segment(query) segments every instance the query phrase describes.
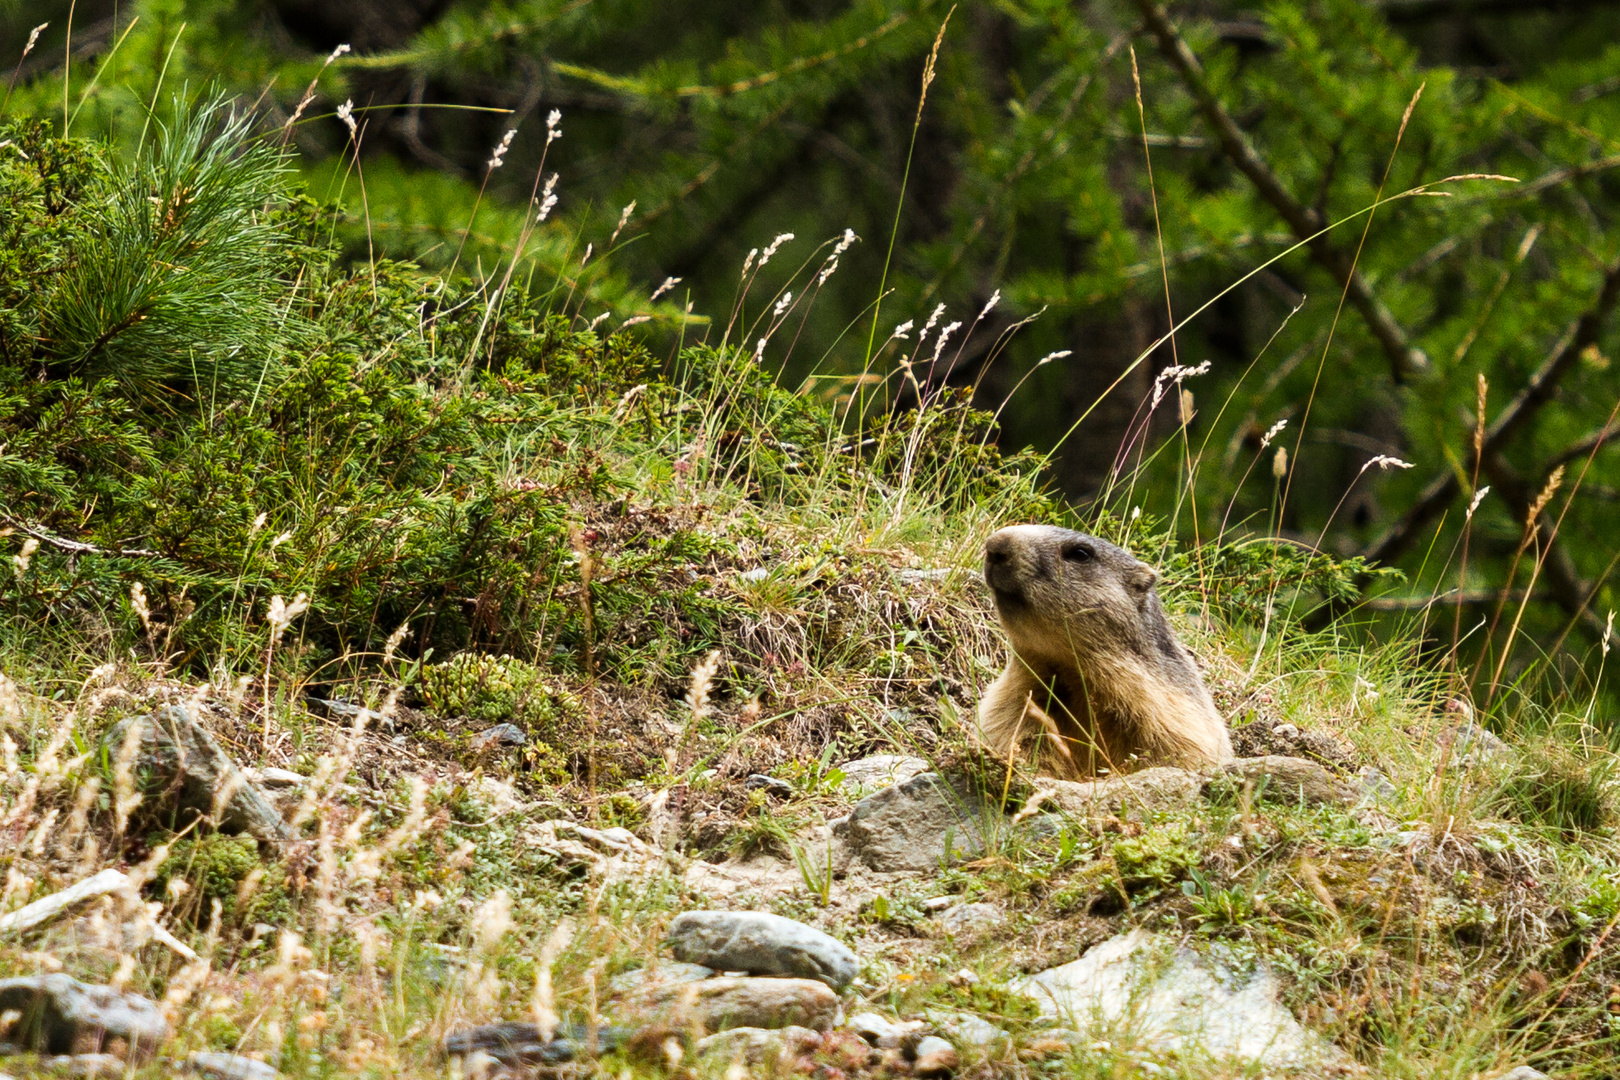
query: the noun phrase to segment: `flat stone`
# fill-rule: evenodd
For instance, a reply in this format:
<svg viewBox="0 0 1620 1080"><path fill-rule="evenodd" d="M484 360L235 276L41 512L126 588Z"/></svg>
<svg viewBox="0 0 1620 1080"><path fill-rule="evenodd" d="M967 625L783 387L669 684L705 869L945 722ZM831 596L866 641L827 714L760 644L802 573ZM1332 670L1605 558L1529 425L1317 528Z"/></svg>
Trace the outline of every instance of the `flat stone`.
<svg viewBox="0 0 1620 1080"><path fill-rule="evenodd" d="M795 793L791 784L784 780L762 774L752 774L745 779L744 787L746 791L760 790L779 797L790 797Z"/></svg>
<svg viewBox="0 0 1620 1080"><path fill-rule="evenodd" d="M943 912L939 917L940 928L948 935L955 937L966 937L975 936L1006 923L1006 918L1002 911L992 903L966 903L953 906Z"/></svg>
<svg viewBox="0 0 1620 1080"><path fill-rule="evenodd" d="M156 1002L102 985L86 984L60 973L0 980L0 1012L15 1011L21 1015L8 1035L26 1049L43 1054L87 1054L110 1051L135 1061L152 1055L169 1035L168 1026Z"/></svg>
<svg viewBox="0 0 1620 1080"><path fill-rule="evenodd" d="M1355 786L1336 777L1321 765L1307 759L1274 755L1240 759L1225 766L1222 776L1211 782L1219 785L1223 780L1233 784L1252 783L1261 798L1272 802L1296 803L1302 800L1308 805L1330 805L1353 806L1362 796Z"/></svg>
<svg viewBox="0 0 1620 1080"><path fill-rule="evenodd" d="M645 994L629 995L620 1006L621 1014L634 1013L642 1022L661 1022L674 1027L696 1026L710 1033L737 1027L783 1028L796 1025L822 1031L831 1030L839 999L825 983L811 979L734 976L722 976L700 981L656 988Z"/></svg>
<svg viewBox="0 0 1620 1080"><path fill-rule="evenodd" d="M900 755L884 754L865 757L848 762L838 767L844 775L839 787L847 798L859 799L887 787L902 783L930 770L930 764L922 758Z"/></svg>
<svg viewBox="0 0 1620 1080"><path fill-rule="evenodd" d="M819 1045L822 1037L820 1032L804 1027L791 1025L778 1029L751 1027L733 1028L699 1039L694 1048L698 1057L712 1056L728 1061L741 1061L748 1065L773 1069L786 1057L792 1058L813 1052Z"/></svg>
<svg viewBox="0 0 1620 1080"><path fill-rule="evenodd" d="M883 1049L898 1049L916 1041L927 1028L927 1024L921 1021L900 1021L890 1020L876 1013L865 1011L849 1018L844 1025L845 1029L859 1036L871 1046Z"/></svg>
<svg viewBox="0 0 1620 1080"><path fill-rule="evenodd" d="M955 790L937 773L928 772L862 799L836 834L847 843L853 856L874 871L884 872L937 870L946 862L978 854L984 850L983 823L1001 815L978 797Z"/></svg>
<svg viewBox="0 0 1620 1080"><path fill-rule="evenodd" d="M753 975L786 976L819 980L839 992L853 980L859 969L859 960L849 948L823 932L798 921L763 912L697 911L678 915L671 927L667 938L677 960L723 971L742 971Z"/></svg>
<svg viewBox="0 0 1620 1080"><path fill-rule="evenodd" d="M955 1048L947 1041L936 1036L927 1036L919 1041L914 1050L913 1075L925 1078L937 1078L952 1075L960 1066L960 1058Z"/></svg>
<svg viewBox="0 0 1620 1080"><path fill-rule="evenodd" d="M1161 766L1130 773L1088 781L1065 781L1042 778L1037 782L1046 802L1070 814L1086 817L1117 815L1121 816L1146 810L1169 810L1190 806L1197 802L1204 786L1205 778L1196 772L1167 766Z"/></svg>
<svg viewBox="0 0 1620 1080"><path fill-rule="evenodd" d="M239 769L219 743L184 707L170 706L148 715L127 718L112 726L101 742L109 760L116 761L132 729L139 730L136 766L151 773L149 805L161 798L167 805L213 818L220 831L245 833L264 843L281 843L296 838L265 794Z"/></svg>
<svg viewBox="0 0 1620 1080"><path fill-rule="evenodd" d="M960 1045L987 1046L1008 1036L1008 1032L981 1017L966 1013L951 1013L940 1010L928 1010L924 1015L938 1030Z"/></svg>
<svg viewBox="0 0 1620 1080"><path fill-rule="evenodd" d="M675 986L712 977L715 973L711 968L696 964L665 960L652 963L644 967L626 971L612 977L608 983L610 994L621 995L646 992L658 986Z"/></svg>
<svg viewBox="0 0 1620 1080"><path fill-rule="evenodd" d="M1275 982L1265 968L1236 986L1228 973L1158 935L1138 929L1098 944L1076 961L1009 983L1009 989L1033 999L1044 1016L1102 1036L1124 1029L1145 1043L1173 1052L1270 1067L1308 1066L1342 1059L1338 1050L1303 1028L1277 1000Z"/></svg>
<svg viewBox="0 0 1620 1080"><path fill-rule="evenodd" d="M471 737L470 744L477 750L486 750L501 746L521 747L529 744L529 737L522 729L511 723L499 723Z"/></svg>
<svg viewBox="0 0 1620 1080"><path fill-rule="evenodd" d="M309 703L317 706L319 711L328 716L352 721L358 718L363 718L366 726L380 728L392 731L394 727L394 719L383 713L347 702L333 699L308 698Z"/></svg>
<svg viewBox="0 0 1620 1080"><path fill-rule="evenodd" d="M211 1080L279 1080L281 1075L279 1071L262 1061L236 1054L216 1052L197 1052L190 1055L186 1063L190 1071Z"/></svg>
<svg viewBox="0 0 1620 1080"><path fill-rule="evenodd" d="M1509 1072L1501 1075L1497 1080L1550 1080L1550 1076L1528 1066L1518 1066Z"/></svg>
<svg viewBox="0 0 1620 1080"><path fill-rule="evenodd" d="M310 778L291 770L273 767L263 767L255 769L243 769L244 772L264 789L292 789L302 787L308 783Z"/></svg>
<svg viewBox="0 0 1620 1080"><path fill-rule="evenodd" d="M504 1066L535 1065L557 1065L592 1055L591 1033L581 1024L561 1024L553 1031L550 1040L544 1039L537 1025L521 1022L501 1022L451 1033L445 1037L442 1049L446 1057L467 1058L474 1054L485 1054ZM594 1054L610 1052L624 1042L628 1032L614 1027L599 1027L595 1033Z"/></svg>

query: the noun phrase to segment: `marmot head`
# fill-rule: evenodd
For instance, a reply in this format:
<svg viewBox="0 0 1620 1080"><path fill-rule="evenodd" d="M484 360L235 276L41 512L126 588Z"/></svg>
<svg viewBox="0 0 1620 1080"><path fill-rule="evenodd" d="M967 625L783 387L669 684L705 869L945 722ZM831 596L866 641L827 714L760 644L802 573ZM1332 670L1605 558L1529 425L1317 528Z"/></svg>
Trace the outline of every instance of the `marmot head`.
<svg viewBox="0 0 1620 1080"><path fill-rule="evenodd" d="M997 613L1015 652L1029 661L1044 659L1066 664L1083 655L1151 647L1165 623L1154 589L1158 572L1119 547L1084 533L1049 526L1021 525L999 529L986 541L984 575L993 595Z"/></svg>

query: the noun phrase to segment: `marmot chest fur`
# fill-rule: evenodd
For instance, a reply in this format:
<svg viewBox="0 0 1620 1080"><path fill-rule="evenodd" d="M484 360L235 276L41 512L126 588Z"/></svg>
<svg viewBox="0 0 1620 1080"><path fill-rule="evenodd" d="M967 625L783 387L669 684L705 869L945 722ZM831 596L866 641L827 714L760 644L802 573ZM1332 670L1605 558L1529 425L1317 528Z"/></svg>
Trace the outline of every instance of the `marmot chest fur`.
<svg viewBox="0 0 1620 1080"><path fill-rule="evenodd" d="M1041 770L1064 779L1164 764L1192 767L1229 762L1233 757L1229 735L1192 658L1172 632L1154 589L1158 572L1118 547L1083 533L1048 526L1022 525L997 530L986 542L984 574L1012 651L1006 668L987 690L978 709L979 728L989 749L1006 759L1020 743L1039 739Z"/></svg>

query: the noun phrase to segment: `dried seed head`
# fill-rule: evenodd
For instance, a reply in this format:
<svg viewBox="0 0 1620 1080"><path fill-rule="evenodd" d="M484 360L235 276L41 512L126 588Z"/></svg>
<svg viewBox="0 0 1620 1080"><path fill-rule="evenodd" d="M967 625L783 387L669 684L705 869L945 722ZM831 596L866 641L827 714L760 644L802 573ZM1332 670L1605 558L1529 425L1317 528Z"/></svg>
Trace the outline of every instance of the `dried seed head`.
<svg viewBox="0 0 1620 1080"><path fill-rule="evenodd" d="M1554 469L1541 491L1537 496L1527 515L1526 522L1527 529L1533 528L1537 519L1556 493L1561 485L1565 469L1565 465L1561 464Z"/></svg>
<svg viewBox="0 0 1620 1080"><path fill-rule="evenodd" d="M1155 380L1151 407L1156 409L1162 400L1168 385L1173 384L1179 385L1184 379L1201 375L1207 373L1211 367L1211 362L1207 360L1194 367L1187 367L1177 364L1172 364L1159 373Z"/></svg>
<svg viewBox="0 0 1620 1080"><path fill-rule="evenodd" d="M817 284L818 288L823 285L833 274L837 270L839 263L838 257L834 256L827 261L817 278Z"/></svg>
<svg viewBox="0 0 1620 1080"><path fill-rule="evenodd" d="M487 163L488 170L492 172L502 166L504 157L513 141L517 129L514 127L507 130L499 143L494 149L491 157Z"/></svg>
<svg viewBox="0 0 1620 1080"><path fill-rule="evenodd" d="M1273 461L1272 471L1274 478L1280 480L1287 475L1288 467L1288 459L1286 447L1279 446Z"/></svg>
<svg viewBox="0 0 1620 1080"><path fill-rule="evenodd" d="M562 116L560 109L554 109L549 112L546 123L547 131L547 147L552 142L561 137L563 133L558 125Z"/></svg>
<svg viewBox="0 0 1620 1080"><path fill-rule="evenodd" d="M132 583L130 590L130 599L132 608L140 619L146 632L150 635L152 631L152 625L151 612L143 585L139 581Z"/></svg>
<svg viewBox="0 0 1620 1080"><path fill-rule="evenodd" d="M337 108L336 114L338 119L348 127L351 140L357 137L357 124L353 116L353 110L352 99L348 99Z"/></svg>
<svg viewBox="0 0 1620 1080"><path fill-rule="evenodd" d="M49 23L47 22L38 25L32 29L21 55L21 58L25 59L35 46L42 32L48 27Z"/></svg>
<svg viewBox="0 0 1620 1080"><path fill-rule="evenodd" d="M706 715L712 681L721 661L721 650L713 650L693 668L689 690L686 700L696 719Z"/></svg>
<svg viewBox="0 0 1620 1080"><path fill-rule="evenodd" d="M1072 350L1060 350L1048 354L1036 363L1036 368L1043 366L1049 363L1072 355Z"/></svg>
<svg viewBox="0 0 1620 1080"><path fill-rule="evenodd" d="M1288 422L1287 418L1280 420L1267 430L1262 437L1261 442L1261 450L1265 450L1279 433L1286 428Z"/></svg>
<svg viewBox="0 0 1620 1080"><path fill-rule="evenodd" d="M544 187L537 217L537 222L543 222L557 203L558 198L554 193L554 189L558 180L558 174L553 173L546 183Z"/></svg>
<svg viewBox="0 0 1620 1080"><path fill-rule="evenodd" d="M846 228L843 233L842 237L832 253L834 258L845 252L858 238L857 234L851 229Z"/></svg>
<svg viewBox="0 0 1620 1080"><path fill-rule="evenodd" d="M976 321L981 320L990 313L993 308L998 304L1002 294L998 288L992 295L981 311L980 315Z"/></svg>
<svg viewBox="0 0 1620 1080"><path fill-rule="evenodd" d="M1190 424L1195 415L1194 398L1192 391L1184 388L1180 391L1178 415L1180 425L1184 427Z"/></svg>
<svg viewBox="0 0 1620 1080"><path fill-rule="evenodd" d="M1366 462L1362 467L1358 475L1375 466L1385 471L1391 468L1408 469L1412 468L1413 464L1388 455L1378 455Z"/></svg>
<svg viewBox="0 0 1620 1080"><path fill-rule="evenodd" d="M761 269L784 243L792 241L796 235L792 233L783 233L777 235L764 251L759 260L759 266Z"/></svg>
<svg viewBox="0 0 1620 1080"><path fill-rule="evenodd" d="M1488 485L1480 488L1474 493L1466 512L1465 520L1470 520L1488 492L1490 491L1490 486Z"/></svg>
<svg viewBox="0 0 1620 1080"><path fill-rule="evenodd" d="M29 568L33 554L38 550L41 542L37 539L30 537L24 541L18 554L11 557L18 575L25 573Z"/></svg>
<svg viewBox="0 0 1620 1080"><path fill-rule="evenodd" d="M1476 426L1474 437L1474 447L1477 460L1482 451L1486 428L1486 417L1488 382L1485 373L1481 372L1477 374Z"/></svg>
<svg viewBox="0 0 1620 1080"><path fill-rule="evenodd" d="M271 628L273 637L278 640L293 620L309 608L309 600L307 594L300 591L289 604L279 595L274 595L271 599L267 613L267 622Z"/></svg>
<svg viewBox="0 0 1620 1080"><path fill-rule="evenodd" d="M620 233L626 226L636 206L636 201L633 200L622 209L621 216L616 227L611 235L608 243L610 247L613 242Z"/></svg>
<svg viewBox="0 0 1620 1080"><path fill-rule="evenodd" d="M656 300L661 296L668 292L684 278L671 276L666 278L654 292L649 299Z"/></svg>
<svg viewBox="0 0 1620 1080"><path fill-rule="evenodd" d="M908 320L903 323L897 325L891 334L891 339L904 340L908 338L914 326L914 321Z"/></svg>
<svg viewBox="0 0 1620 1080"><path fill-rule="evenodd" d="M793 293L787 290L775 305L773 311L773 318L780 318L791 304L793 297Z"/></svg>

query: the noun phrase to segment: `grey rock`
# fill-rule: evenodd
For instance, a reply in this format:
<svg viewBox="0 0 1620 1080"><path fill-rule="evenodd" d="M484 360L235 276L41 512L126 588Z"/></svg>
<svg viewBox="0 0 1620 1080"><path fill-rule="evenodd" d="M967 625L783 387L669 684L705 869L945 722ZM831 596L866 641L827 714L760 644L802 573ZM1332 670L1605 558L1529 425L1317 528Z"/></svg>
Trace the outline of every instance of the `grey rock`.
<svg viewBox="0 0 1620 1080"><path fill-rule="evenodd" d="M498 746L507 746L520 747L528 745L529 737L522 729L511 723L500 723L473 736L470 741L474 749L481 750L493 749Z"/></svg>
<svg viewBox="0 0 1620 1080"><path fill-rule="evenodd" d="M1050 804L1065 812L1082 817L1137 814L1145 810L1168 810L1190 806L1197 802L1206 779L1198 773L1172 767L1162 766L1090 781L1039 780L1039 788Z"/></svg>
<svg viewBox="0 0 1620 1080"><path fill-rule="evenodd" d="M940 927L948 935L956 937L976 936L1005 923L1007 918L997 906L987 903L957 904L942 913L939 918Z"/></svg>
<svg viewBox="0 0 1620 1080"><path fill-rule="evenodd" d="M848 762L838 767L844 775L839 787L847 798L859 799L883 789L904 782L930 770L928 762L920 758L901 755L884 754L865 757Z"/></svg>
<svg viewBox="0 0 1620 1080"><path fill-rule="evenodd" d="M853 980L859 969L858 958L849 948L826 934L800 922L764 912L697 911L684 913L676 918L667 937L677 960L724 971L740 971L755 975L786 976L819 980L839 992Z"/></svg>
<svg viewBox="0 0 1620 1080"><path fill-rule="evenodd" d="M952 574L958 572L955 568L945 567L943 568L909 569L902 569L897 573L900 580L907 584L918 584L926 582L940 581L948 579Z"/></svg>
<svg viewBox="0 0 1620 1080"><path fill-rule="evenodd" d="M1496 1080L1551 1080L1547 1075L1528 1066L1519 1066L1500 1076Z"/></svg>
<svg viewBox="0 0 1620 1080"><path fill-rule="evenodd" d="M629 995L618 1007L621 1015L634 1014L641 1023L654 1022L676 1027L694 1026L711 1033L735 1027L783 1028L796 1025L826 1032L831 1029L838 1007L838 998L826 984L811 979L734 976L721 976L701 981L657 987L644 994Z"/></svg>
<svg viewBox="0 0 1620 1080"><path fill-rule="evenodd" d="M612 994L621 995L647 992L658 986L674 986L712 977L715 973L713 969L701 965L674 961L660 961L644 967L620 973L609 980L609 989Z"/></svg>
<svg viewBox="0 0 1620 1080"><path fill-rule="evenodd" d="M216 739L183 707L166 707L148 715L127 718L112 727L101 742L111 760L116 760L133 728L139 730L136 766L151 775L150 799L161 798L169 805L211 817L222 831L245 833L262 842L274 843L294 840L294 835L263 791L238 768Z"/></svg>
<svg viewBox="0 0 1620 1080"><path fill-rule="evenodd" d="M1368 803L1386 803L1392 801L1398 794L1397 789L1377 767L1367 766L1358 771L1353 779L1361 795L1362 801Z"/></svg>
<svg viewBox="0 0 1620 1080"><path fill-rule="evenodd" d="M1509 745L1493 733L1470 720L1441 735L1440 740L1442 752L1449 752L1450 762L1459 767L1470 768L1482 765L1499 765L1511 760L1513 752Z"/></svg>
<svg viewBox="0 0 1620 1080"><path fill-rule="evenodd" d="M102 985L85 984L66 975L57 973L0 980L0 1012L15 1011L21 1015L8 1034L25 1048L41 1054L80 1054L117 1050L132 1060L148 1058L169 1035L169 1028L156 1002Z"/></svg>
<svg viewBox="0 0 1620 1080"><path fill-rule="evenodd" d="M322 713L330 717L352 721L363 717L365 726L378 728L392 732L395 726L394 719L386 714L347 702L333 699L312 698L306 699Z"/></svg>
<svg viewBox="0 0 1620 1080"><path fill-rule="evenodd" d="M194 1052L187 1060L189 1070L210 1080L279 1080L281 1074L274 1068L264 1062L236 1054L216 1052Z"/></svg>
<svg viewBox="0 0 1620 1080"><path fill-rule="evenodd" d="M1303 758L1269 755L1261 757L1239 759L1225 766L1222 776L1211 782L1209 791L1223 784L1240 785L1245 782L1252 783L1258 796L1273 802L1295 803L1302 800L1309 805L1332 805L1351 806L1358 802L1361 794L1355 786L1337 778L1320 764Z"/></svg>
<svg viewBox="0 0 1620 1080"><path fill-rule="evenodd" d="M307 784L310 778L290 770L273 767L262 767L251 771L243 769L262 789L283 790L298 788Z"/></svg>
<svg viewBox="0 0 1620 1080"><path fill-rule="evenodd" d="M1008 1036L1007 1031L976 1015L965 1013L952 1013L939 1010L929 1010L923 1015L942 1033L959 1045L976 1046L987 1046Z"/></svg>
<svg viewBox="0 0 1620 1080"><path fill-rule="evenodd" d="M1340 1051L1303 1028L1276 999L1276 986L1268 970L1261 968L1253 977L1235 985L1230 974L1164 938L1139 929L1098 944L1078 960L1010 983L1009 989L1032 998L1046 1017L1103 1034L1123 1028L1142 1042L1183 1055L1196 1055L1274 1068L1317 1065L1343 1059Z"/></svg>
<svg viewBox="0 0 1620 1080"><path fill-rule="evenodd" d="M870 1011L860 1013L848 1019L844 1026L872 1046L885 1049L899 1049L916 1042L927 1028L927 1024L921 1021L893 1021Z"/></svg>
<svg viewBox="0 0 1620 1080"><path fill-rule="evenodd" d="M812 1052L821 1042L821 1033L805 1027L791 1025L778 1029L751 1027L732 1028L698 1040L694 1048L698 1057L712 1056L728 1061L740 1060L749 1065L771 1068L777 1065L784 1056L793 1057Z"/></svg>
<svg viewBox="0 0 1620 1080"><path fill-rule="evenodd" d="M458 1031L446 1036L442 1047L445 1057L466 1058L476 1053L487 1055L503 1065L555 1065L610 1051L623 1044L628 1032L614 1027L599 1027L594 1034L594 1050L591 1032L581 1024L559 1024L549 1040L543 1039L541 1030L532 1023L502 1022Z"/></svg>
<svg viewBox="0 0 1620 1080"><path fill-rule="evenodd" d="M955 790L938 774L929 772L880 791L862 800L853 810L840 832L854 857L873 870L881 872L938 870L941 864L984 851L984 822L1000 816L992 807L972 795Z"/></svg>
<svg viewBox="0 0 1620 1080"><path fill-rule="evenodd" d="M794 788L787 781L761 774L751 774L745 781L744 788L749 791L758 790L764 791L768 794L780 797L791 797L794 793Z"/></svg>
<svg viewBox="0 0 1620 1080"><path fill-rule="evenodd" d="M922 902L921 906L926 912L935 913L943 911L957 904L956 897L947 895L928 898Z"/></svg>
<svg viewBox="0 0 1620 1080"><path fill-rule="evenodd" d="M926 1036L917 1043L914 1052L913 1075L926 1078L936 1078L952 1075L960 1066L960 1058L955 1048L947 1041L936 1036Z"/></svg>

